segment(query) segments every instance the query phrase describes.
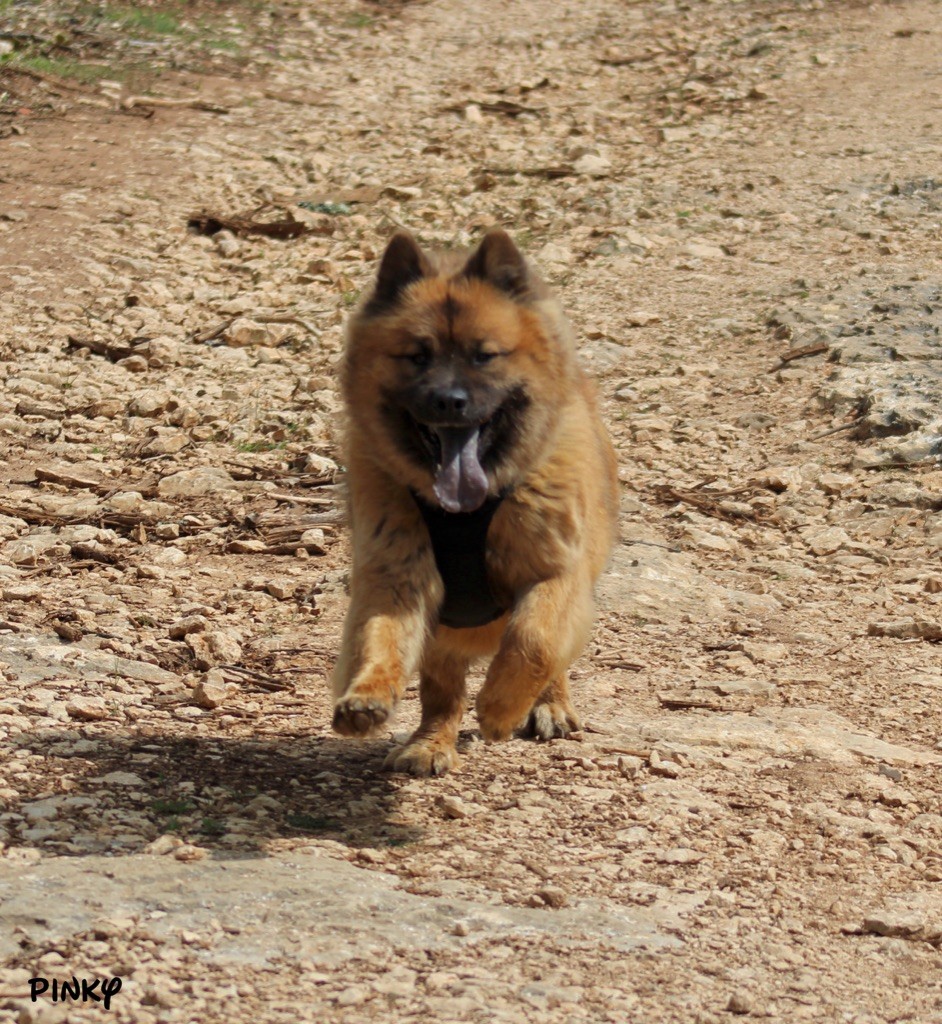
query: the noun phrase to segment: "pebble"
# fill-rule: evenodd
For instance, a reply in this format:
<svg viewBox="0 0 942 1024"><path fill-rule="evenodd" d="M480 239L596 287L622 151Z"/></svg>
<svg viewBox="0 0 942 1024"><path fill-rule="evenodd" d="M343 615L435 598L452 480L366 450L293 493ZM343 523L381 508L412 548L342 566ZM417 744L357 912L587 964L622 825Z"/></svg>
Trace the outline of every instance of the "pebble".
<svg viewBox="0 0 942 1024"><path fill-rule="evenodd" d="M220 707L225 702L230 691L221 672L211 669L206 676L195 684L193 691L193 700L202 708L210 710Z"/></svg>
<svg viewBox="0 0 942 1024"><path fill-rule="evenodd" d="M340 1006L356 1006L365 1002L370 997L370 992L364 985L349 986L337 995L335 1001Z"/></svg>
<svg viewBox="0 0 942 1024"><path fill-rule="evenodd" d="M84 697L80 696L71 699L66 704L66 712L70 717L80 721L100 721L110 717L110 712L102 697Z"/></svg>
<svg viewBox="0 0 942 1024"><path fill-rule="evenodd" d="M561 908L567 906L569 902L569 897L565 890L557 886L544 886L536 891L536 896L546 905L553 908Z"/></svg>
<svg viewBox="0 0 942 1024"><path fill-rule="evenodd" d="M727 1011L739 1015L748 1015L753 1013L755 1005L753 998L747 993L742 991L737 991L730 996L726 1007Z"/></svg>
<svg viewBox="0 0 942 1024"><path fill-rule="evenodd" d="M477 805L467 802L460 797L453 795L443 795L438 798L437 802L444 814L445 818L462 819L472 816L482 809Z"/></svg>
<svg viewBox="0 0 942 1024"><path fill-rule="evenodd" d="M230 489L235 485L232 476L225 470L215 467L197 467L165 476L157 485L157 492L160 498L179 498L196 497Z"/></svg>
<svg viewBox="0 0 942 1024"><path fill-rule="evenodd" d="M834 553L849 543L850 538L846 531L839 527L834 527L807 538L808 547L816 556L822 556Z"/></svg>
<svg viewBox="0 0 942 1024"><path fill-rule="evenodd" d="M177 620L169 626L168 633L170 639L176 640L180 640L190 634L205 631L209 621L202 615L191 615Z"/></svg>
<svg viewBox="0 0 942 1024"><path fill-rule="evenodd" d="M899 639L920 639L932 641L942 640L942 624L922 618L901 618L903 619L876 621L869 624L867 628L868 635L894 638Z"/></svg>
<svg viewBox="0 0 942 1024"><path fill-rule="evenodd" d="M199 633L189 633L184 637L184 641L193 653L196 667L203 671L225 664L238 664L242 657L242 646L234 634L228 631L216 630Z"/></svg>

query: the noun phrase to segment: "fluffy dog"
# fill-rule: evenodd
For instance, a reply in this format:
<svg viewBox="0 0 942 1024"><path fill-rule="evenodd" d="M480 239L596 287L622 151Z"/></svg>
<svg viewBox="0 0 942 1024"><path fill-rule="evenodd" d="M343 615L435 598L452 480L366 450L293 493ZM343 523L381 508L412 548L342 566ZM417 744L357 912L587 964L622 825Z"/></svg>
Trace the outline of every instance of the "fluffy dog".
<svg viewBox="0 0 942 1024"><path fill-rule="evenodd" d="M597 410L593 389L578 364L570 331L552 294L504 231L492 229L472 253L429 254L407 233L395 234L383 255L375 285L349 322L342 379L347 415L346 454L353 550L350 605L334 677L334 729L343 735L366 736L387 722L413 673L420 671L421 724L406 744L389 754L389 767L422 775L441 774L457 765L456 739L465 703L465 676L473 659L492 658L475 704L481 733L487 741L505 740L518 730L546 740L579 728L568 690L568 670L587 640L593 622L593 586L608 559L615 535L618 499L615 454Z"/></svg>

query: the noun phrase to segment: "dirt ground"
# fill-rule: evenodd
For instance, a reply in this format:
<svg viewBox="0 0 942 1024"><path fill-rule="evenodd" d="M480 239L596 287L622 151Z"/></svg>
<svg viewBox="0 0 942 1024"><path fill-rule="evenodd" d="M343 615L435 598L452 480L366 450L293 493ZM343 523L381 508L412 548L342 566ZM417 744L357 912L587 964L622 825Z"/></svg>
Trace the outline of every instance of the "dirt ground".
<svg viewBox="0 0 942 1024"><path fill-rule="evenodd" d="M942 566L942 257L942 6L937 2L665 2L444 0L384 6L330 0L281 8L283 47L268 46L272 8L261 5L254 64L164 76L151 91L196 105L127 107L128 84L100 82L72 91L48 76L0 83L13 99L0 145L0 1022L511 1021L712 1024L738 1017L783 1022L942 1022ZM567 740L483 745L466 718L460 771L436 781L382 772L392 738L418 721L415 688L386 737L357 743L332 736L326 680L337 647L348 571L335 371L345 320L391 232L404 225L428 245L467 244L495 222L508 228L564 299L620 455L622 537L600 589L598 627L573 676L584 730ZM29 978L123 979L109 1006L29 998ZM273 222L268 234L188 229L199 216Z"/></svg>

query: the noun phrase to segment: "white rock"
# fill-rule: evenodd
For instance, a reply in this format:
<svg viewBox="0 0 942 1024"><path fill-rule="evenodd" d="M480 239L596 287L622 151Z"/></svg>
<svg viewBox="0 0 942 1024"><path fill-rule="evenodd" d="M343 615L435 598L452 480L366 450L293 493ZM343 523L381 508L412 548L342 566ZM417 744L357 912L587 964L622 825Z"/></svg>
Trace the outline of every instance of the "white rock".
<svg viewBox="0 0 942 1024"><path fill-rule="evenodd" d="M841 527L834 527L807 538L808 548L816 555L821 556L834 553L851 541L849 535Z"/></svg>
<svg viewBox="0 0 942 1024"><path fill-rule="evenodd" d="M163 498L195 497L230 489L234 486L234 481L228 472L217 467L198 467L193 469L183 470L162 479L157 486L158 495Z"/></svg>
<svg viewBox="0 0 942 1024"><path fill-rule="evenodd" d="M608 175L611 171L611 162L603 156L597 154L587 153L576 159L573 168L577 174L593 177L603 177Z"/></svg>
<svg viewBox="0 0 942 1024"><path fill-rule="evenodd" d="M84 697L80 696L72 699L66 705L66 712L72 718L82 721L98 721L109 717L109 712L102 697Z"/></svg>
<svg viewBox="0 0 942 1024"><path fill-rule="evenodd" d="M698 258L709 259L723 258L727 254L718 246L710 244L697 242L690 242L685 245L684 250L687 254Z"/></svg>

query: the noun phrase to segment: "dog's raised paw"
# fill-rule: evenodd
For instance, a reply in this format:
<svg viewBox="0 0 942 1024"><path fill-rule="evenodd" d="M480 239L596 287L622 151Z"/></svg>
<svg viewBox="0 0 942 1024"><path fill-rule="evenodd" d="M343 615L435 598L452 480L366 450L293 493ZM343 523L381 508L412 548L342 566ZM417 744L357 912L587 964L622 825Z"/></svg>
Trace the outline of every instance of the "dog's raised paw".
<svg viewBox="0 0 942 1024"><path fill-rule="evenodd" d="M376 698L366 698L350 695L340 699L335 706L332 724L334 731L345 736L366 736L374 732L384 724L392 713L392 706Z"/></svg>

